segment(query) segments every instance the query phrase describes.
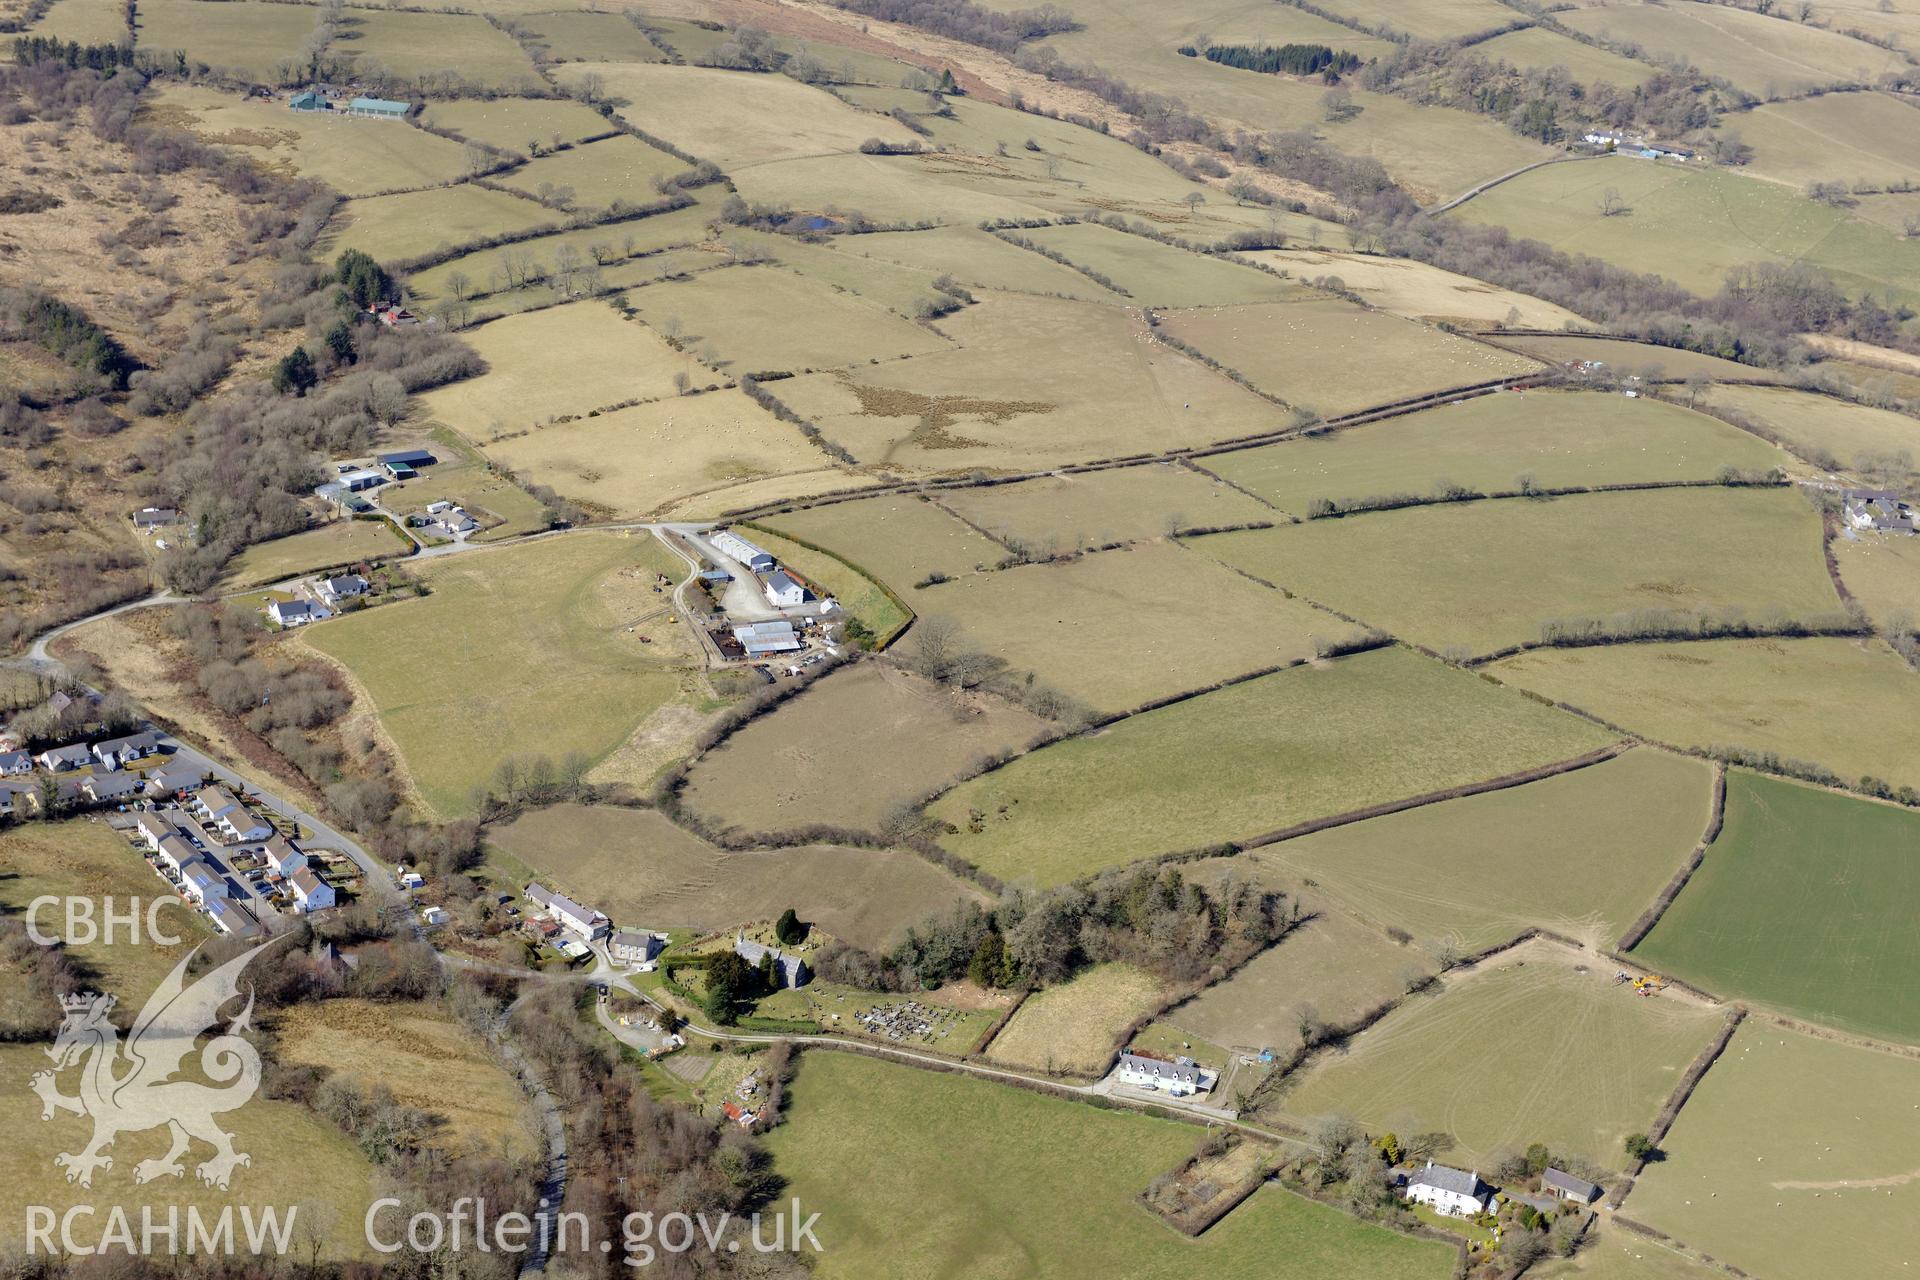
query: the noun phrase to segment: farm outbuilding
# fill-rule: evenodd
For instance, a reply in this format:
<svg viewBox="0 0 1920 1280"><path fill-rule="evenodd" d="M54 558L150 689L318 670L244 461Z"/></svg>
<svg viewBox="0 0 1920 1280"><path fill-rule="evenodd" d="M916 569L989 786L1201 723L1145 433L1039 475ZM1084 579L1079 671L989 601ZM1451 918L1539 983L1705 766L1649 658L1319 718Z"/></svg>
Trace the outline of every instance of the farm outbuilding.
<svg viewBox="0 0 1920 1280"><path fill-rule="evenodd" d="M719 552L737 561L756 573L772 571L778 562L773 555L729 530L722 530L711 535L711 544Z"/></svg>
<svg viewBox="0 0 1920 1280"><path fill-rule="evenodd" d="M359 117L385 119L403 119L409 111L411 104L404 102L363 96L352 99L347 110L349 115Z"/></svg>
<svg viewBox="0 0 1920 1280"><path fill-rule="evenodd" d="M790 622L763 622L733 627L733 634L749 658L796 651L804 647Z"/></svg>

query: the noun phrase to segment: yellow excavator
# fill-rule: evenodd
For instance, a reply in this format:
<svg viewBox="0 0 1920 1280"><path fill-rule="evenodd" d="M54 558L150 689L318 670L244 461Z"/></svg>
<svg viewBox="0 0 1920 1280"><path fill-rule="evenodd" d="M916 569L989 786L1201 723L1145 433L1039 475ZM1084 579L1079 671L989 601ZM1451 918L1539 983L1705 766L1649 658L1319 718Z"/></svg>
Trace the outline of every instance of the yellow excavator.
<svg viewBox="0 0 1920 1280"><path fill-rule="evenodd" d="M1668 986L1668 981L1664 976L1657 974L1648 974L1634 980L1633 985L1636 991L1643 996L1653 996L1658 994Z"/></svg>

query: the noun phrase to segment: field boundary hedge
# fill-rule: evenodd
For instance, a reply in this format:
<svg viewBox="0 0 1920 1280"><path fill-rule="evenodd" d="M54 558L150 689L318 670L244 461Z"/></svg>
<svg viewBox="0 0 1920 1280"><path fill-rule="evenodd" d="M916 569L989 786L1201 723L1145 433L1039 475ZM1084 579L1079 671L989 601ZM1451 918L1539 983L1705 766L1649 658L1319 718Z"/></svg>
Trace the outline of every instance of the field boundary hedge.
<svg viewBox="0 0 1920 1280"><path fill-rule="evenodd" d="M1651 905L1641 914L1616 943L1615 950L1622 953L1631 952L1652 930L1703 863L1708 850L1717 840L1724 826L1727 783L1727 767L1725 762L1716 762L1711 787L1710 815L1706 829L1688 858Z"/></svg>
<svg viewBox="0 0 1920 1280"><path fill-rule="evenodd" d="M1663 1140L1685 1105L1709 1070L1725 1051L1733 1036L1748 1015L1744 1006L1734 1006L1729 1012L1721 1029L1697 1057L1677 1084L1645 1135L1655 1147ZM1644 1156L1631 1161L1624 1180L1608 1197L1608 1204L1616 1210L1620 1207L1648 1162Z"/></svg>

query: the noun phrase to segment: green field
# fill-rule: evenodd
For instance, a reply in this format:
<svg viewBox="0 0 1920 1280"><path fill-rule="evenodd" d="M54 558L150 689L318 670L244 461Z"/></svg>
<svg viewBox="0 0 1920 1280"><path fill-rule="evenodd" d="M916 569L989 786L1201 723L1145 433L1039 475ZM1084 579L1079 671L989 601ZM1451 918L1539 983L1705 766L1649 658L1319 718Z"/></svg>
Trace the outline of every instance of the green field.
<svg viewBox="0 0 1920 1280"><path fill-rule="evenodd" d="M687 166L680 160L625 133L539 158L498 178L504 185L531 195L545 193L558 200L560 187L572 190L569 208L589 211L606 209L619 201L631 205L646 205L661 198L654 181L686 171Z"/></svg>
<svg viewBox="0 0 1920 1280"><path fill-rule="evenodd" d="M1791 102L1771 103L1728 120L1722 127L1754 149L1749 168L1757 174L1799 187L1816 180L1852 182L1861 178L1881 185L1920 178L1920 114L1904 100L1883 92L1829 94Z"/></svg>
<svg viewBox="0 0 1920 1280"><path fill-rule="evenodd" d="M876 575L896 591L905 594L927 575L937 572L952 577L991 567L1008 555L1006 549L979 535L939 506L915 496L888 495L857 501L832 504L770 517L766 524L809 542L830 547Z"/></svg>
<svg viewBox="0 0 1920 1280"><path fill-rule="evenodd" d="M1846 467L1895 466L1908 470L1920 452L1920 421L1904 415L1805 391L1775 387L1715 386L1707 396L1707 403L1748 417L1779 436L1802 455Z"/></svg>
<svg viewBox="0 0 1920 1280"><path fill-rule="evenodd" d="M943 299L932 283L937 273L894 263L837 248L852 237L835 237L827 243L815 243L793 236L742 228L729 231L724 243L729 246L742 246L806 278L854 294L903 315L914 316Z"/></svg>
<svg viewBox="0 0 1920 1280"><path fill-rule="evenodd" d="M1864 534L1855 539L1837 538L1832 547L1842 580L1875 621L1884 628L1896 625L1903 614L1908 624L1920 622L1920 542L1904 536Z"/></svg>
<svg viewBox="0 0 1920 1280"><path fill-rule="evenodd" d="M1307 282L1327 281L1329 286L1356 293L1372 306L1399 316L1420 320L1445 320L1477 327L1506 324L1555 329L1571 324L1584 327L1588 323L1567 309L1532 296L1458 274L1414 259L1316 249L1282 249L1251 252L1247 257Z"/></svg>
<svg viewBox="0 0 1920 1280"><path fill-rule="evenodd" d="M1783 375L1776 372L1678 348L1585 334L1542 336L1497 336L1498 343L1557 365L1591 360L1605 366L1605 372L1657 379L1729 379L1768 382L1784 381Z"/></svg>
<svg viewBox="0 0 1920 1280"><path fill-rule="evenodd" d="M569 99L472 98L430 102L422 113L421 122L506 151L530 155L535 151L610 132L615 126L596 110ZM614 15L576 14L547 15L553 17L583 18L596 17L623 22Z"/></svg>
<svg viewBox="0 0 1920 1280"><path fill-rule="evenodd" d="M1047 727L1041 719L996 698L950 690L881 662L867 662L825 680L743 728L694 766L683 796L688 806L714 822L759 831L796 829L816 822L875 831L896 804L915 800L950 780L982 754L1023 747Z"/></svg>
<svg viewBox="0 0 1920 1280"><path fill-rule="evenodd" d="M127 39L128 31L125 8L118 0L55 0L40 21L33 26L32 34L52 37L85 45L122 43Z"/></svg>
<svg viewBox="0 0 1920 1280"><path fill-rule="evenodd" d="M1401 493L1431 493L1443 479L1485 492L1513 491L1524 474L1544 489L1615 483L1711 479L1723 465L1761 472L1786 460L1780 452L1755 437L1705 415L1651 399L1589 393L1538 391L1484 396L1343 431L1205 458L1200 465L1301 517L1316 497L1339 501Z"/></svg>
<svg viewBox="0 0 1920 1280"><path fill-rule="evenodd" d="M1920 1043L1920 994L1909 979L1920 958L1920 938L1909 925L1920 902L1920 874L1911 852L1920 838L1920 814L1736 770L1729 774L1726 825L1702 866L1634 954L1644 963L1675 973L1719 995L1757 1001L1820 1023L1907 1043Z"/></svg>
<svg viewBox="0 0 1920 1280"><path fill-rule="evenodd" d="M1159 542L1085 556L1065 563L1028 565L996 573L970 576L911 595L913 607L922 617L948 619L959 628L958 645L1004 658L1015 672L1032 672L1037 680L1103 711L1115 712L1250 672L1313 656L1317 641L1340 641L1355 632L1349 623L1249 580L1176 544ZM1205 613L1204 630L1195 631L1194 613Z"/></svg>
<svg viewBox="0 0 1920 1280"><path fill-rule="evenodd" d="M406 259L487 238L557 223L562 215L531 200L486 187L461 185L352 200L342 210L347 223L334 233L330 248L335 254L356 248L384 262Z"/></svg>
<svg viewBox="0 0 1920 1280"><path fill-rule="evenodd" d="M136 47L164 58L174 50L184 50L194 59L227 71L235 79L278 83L283 65L297 65L303 44L318 24L319 10L302 5L204 0L143 0L136 12Z"/></svg>
<svg viewBox="0 0 1920 1280"><path fill-rule="evenodd" d="M940 496L945 505L996 536L1037 548L1052 545L1065 549L1166 536L1174 528L1211 528L1281 520L1280 514L1251 497L1200 472L1173 464L1149 464L1084 473L1051 476L1015 484L961 489Z"/></svg>
<svg viewBox="0 0 1920 1280"><path fill-rule="evenodd" d="M1200 254L1102 226L1082 223L1012 232L1109 279L1128 292L1135 306L1182 307L1289 301L1301 297L1299 286L1222 258Z"/></svg>
<svg viewBox="0 0 1920 1280"><path fill-rule="evenodd" d="M592 226L535 238L509 246L477 250L409 277L409 286L418 296L439 301L453 294L456 276L465 277L468 294L475 297L475 317L515 312L552 303L556 296L544 279L569 248L583 263L592 262L596 248L614 264L602 270L602 284L631 287L668 275L716 265L716 256L691 250L661 253L675 246L690 246L706 239L713 210L698 205L612 226ZM514 260L529 260L536 266L534 282L514 287L507 265ZM637 255L655 255L629 261Z"/></svg>
<svg viewBox="0 0 1920 1280"><path fill-rule="evenodd" d="M1869 719L1903 724L1920 713L1920 690L1901 661L1880 642L1838 638L1623 645L1601 649L1538 650L1496 663L1489 671L1503 681L1573 705L1661 741L1685 747L1739 746L1823 765L1850 779L1872 774L1898 785L1920 786L1920 761L1901 735L1860 733L1857 726Z"/></svg>
<svg viewBox="0 0 1920 1280"><path fill-rule="evenodd" d="M1799 492L1711 487L1429 505L1193 540L1194 549L1411 641L1480 654L1539 638L1542 624L1555 619L1620 615L1642 610L1739 610L1759 620L1777 613L1799 621L1838 615L1841 605L1821 561L1819 516Z"/></svg>
<svg viewBox="0 0 1920 1280"><path fill-rule="evenodd" d="M1119 301L1119 296L1069 267L1023 249L975 227L950 226L921 231L877 234L848 238L841 243L842 253L868 255L878 260L954 276L961 283L980 288L1041 293L1101 301Z"/></svg>
<svg viewBox="0 0 1920 1280"><path fill-rule="evenodd" d="M1512 13L1494 0L1423 0L1417 4L1409 5L1391 0L1329 0L1326 7L1330 11L1359 25L1390 28L1426 40L1450 40L1506 26L1513 21Z"/></svg>
<svg viewBox="0 0 1920 1280"><path fill-rule="evenodd" d="M1536 70L1563 66L1582 84L1610 83L1622 89L1630 89L1643 84L1657 72L1654 65L1589 45L1541 27L1526 27L1471 46L1475 54L1490 60L1504 60L1520 68Z"/></svg>
<svg viewBox="0 0 1920 1280"><path fill-rule="evenodd" d="M1610 947L1655 898L1700 840L1709 816L1711 767L1700 761L1643 748L1598 765L1511 789L1439 803L1299 838L1240 856L1266 879L1283 884L1314 883L1307 895L1384 927L1410 931L1425 945L1449 943L1471 952L1511 938L1529 927L1545 927L1598 947Z"/></svg>
<svg viewBox="0 0 1920 1280"><path fill-rule="evenodd" d="M1637 44L1656 55L1684 58L1709 75L1723 77L1748 94L1769 99L1799 94L1816 87L1839 83L1870 82L1883 73L1903 66L1900 55L1836 33L1816 29L1788 20L1785 14L1767 16L1728 5L1674 0L1662 4L1625 3L1577 10L1558 17L1580 33Z"/></svg>
<svg viewBox="0 0 1920 1280"><path fill-rule="evenodd" d="M1549 1258L1531 1271L1537 1280L1720 1280L1726 1273L1708 1264L1698 1262L1674 1248L1626 1229L1597 1225L1588 1231L1586 1244L1574 1258L1563 1261Z"/></svg>
<svg viewBox="0 0 1920 1280"><path fill-rule="evenodd" d="M645 326L626 319L602 301L581 301L496 321L468 332L465 340L488 362L487 372L431 391L423 399L426 413L472 439L482 441L543 426L563 415L579 415L632 400L651 400L674 395L673 374L688 371L703 386L711 377L692 357L672 349Z"/></svg>
<svg viewBox="0 0 1920 1280"><path fill-rule="evenodd" d="M651 711L682 693L693 641L677 630L665 631L665 641L642 646L623 623L662 601L647 589L654 573L683 574L684 564L654 539L583 533L438 561L419 570L432 592L426 598L330 620L303 633L308 644L344 665L368 695L421 795L442 815L471 812L474 787L486 785L503 757L544 754L556 762L575 750L597 759L614 750Z"/></svg>
<svg viewBox="0 0 1920 1280"><path fill-rule="evenodd" d="M1150 855L1250 837L1291 824L1497 776L1591 751L1609 740L1603 730L1494 689L1473 676L1396 648L1285 671L1125 720L1097 734L1052 745L958 788L932 805L932 815L959 828L942 842L951 851L1007 881L1053 884ZM967 830L970 810L983 814L980 834Z"/></svg>
<svg viewBox="0 0 1920 1280"><path fill-rule="evenodd" d="M222 585L235 586L272 583L313 570L342 565L369 558L381 558L407 554L411 545L400 537L386 520L335 519L317 528L252 545L230 564Z"/></svg>
<svg viewBox="0 0 1920 1280"><path fill-rule="evenodd" d="M1328 417L1419 395L1537 370L1534 361L1381 312L1368 311L1338 299L1316 297L1289 303L1207 308L1163 314L1163 330L1251 381L1255 387L1301 409Z"/></svg>
<svg viewBox="0 0 1920 1280"><path fill-rule="evenodd" d="M1639 272L1653 272L1704 295L1718 292L1730 268L1753 263L1805 263L1828 272L1845 291L1912 303L1920 300L1920 242L1904 240L1877 225L1803 196L1799 190L1719 168L1619 157L1544 167L1509 181L1459 207L1450 216L1499 225L1567 251L1587 254ZM1610 217L1601 213L1602 196L1613 189L1630 211ZM1731 8L1712 6L1715 12L1740 14Z"/></svg>
<svg viewBox="0 0 1920 1280"><path fill-rule="evenodd" d="M626 13L561 11L531 15L522 20L523 24L547 49L549 57L554 61L621 62L658 62L664 57Z"/></svg>
<svg viewBox="0 0 1920 1280"><path fill-rule="evenodd" d="M982 901L983 893L913 853L815 846L749 852L721 851L650 811L620 807L562 805L534 810L488 833L497 851L511 861L495 863L509 880L525 872L592 903L622 925L659 929L689 928L705 932L776 919L788 906L826 934L877 951L893 943L906 928L964 901Z"/></svg>
<svg viewBox="0 0 1920 1280"><path fill-rule="evenodd" d="M391 75L404 83L450 88L539 92L544 88L537 70L517 41L476 14L421 13L391 9L351 9L342 36L329 51L354 55L356 74L369 80Z"/></svg>
<svg viewBox="0 0 1920 1280"><path fill-rule="evenodd" d="M1398 1280L1445 1280L1456 1258L1449 1245L1403 1237L1268 1186L1195 1241L1183 1239L1134 1202L1138 1191L1191 1152L1201 1131L1179 1123L1102 1110L951 1074L934 1074L845 1054L810 1054L789 1092L788 1120L766 1140L805 1211L821 1213L819 1274L825 1280L935 1276L1065 1278L1121 1273L1139 1280L1169 1280L1203 1274L1218 1280L1323 1280L1391 1276Z"/></svg>
<svg viewBox="0 0 1920 1280"><path fill-rule="evenodd" d="M1613 1169L1623 1164L1625 1135L1645 1131L1687 1068L1722 1026L1723 1012L1679 996L1647 999L1612 979L1612 966L1577 963L1582 954L1539 943L1495 958L1471 972L1449 976L1438 994L1417 997L1347 1043L1341 1054L1323 1058L1283 1096L1282 1105L1294 1117L1349 1114L1375 1133L1446 1130L1458 1141L1447 1163L1486 1171L1496 1151L1521 1151L1533 1143Z"/></svg>
<svg viewBox="0 0 1920 1280"><path fill-rule="evenodd" d="M1900 1276L1920 1248L1920 1212L1915 1212L1914 1142L1920 1141L1920 1109L1914 1106L1920 1063L1873 1050L1803 1037L1750 1018L1694 1093L1662 1145L1667 1156L1644 1171L1622 1211L1728 1263L1766 1276Z"/></svg>

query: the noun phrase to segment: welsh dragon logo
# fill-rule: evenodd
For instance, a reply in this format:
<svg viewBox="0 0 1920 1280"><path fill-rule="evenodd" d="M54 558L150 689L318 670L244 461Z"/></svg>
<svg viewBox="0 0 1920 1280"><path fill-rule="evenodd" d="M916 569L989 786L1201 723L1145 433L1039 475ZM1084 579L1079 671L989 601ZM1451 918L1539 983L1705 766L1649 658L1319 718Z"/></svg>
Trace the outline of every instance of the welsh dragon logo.
<svg viewBox="0 0 1920 1280"><path fill-rule="evenodd" d="M82 1151L53 1157L70 1182L89 1188L96 1170L111 1170L113 1159L104 1153L118 1135L166 1126L172 1143L164 1157L139 1161L133 1170L136 1183L185 1175L183 1160L195 1139L213 1147L213 1156L195 1167L200 1181L225 1190L236 1167L251 1164L249 1155L234 1150L232 1136L220 1128L213 1117L244 1105L258 1090L262 1066L255 1048L239 1034L248 1028L254 1002L249 988L245 1007L199 1050L199 1069L214 1085L177 1077L202 1034L216 1029L222 1008L240 995L237 979L261 948L251 949L187 986L184 976L198 948L175 967L140 1009L124 1044L109 1017L117 1001L113 995L86 993L63 998L64 1020L48 1053L56 1066L33 1076L30 1085L43 1102L42 1121L53 1119L57 1110L90 1117L95 1123L91 1140ZM69 1097L59 1093L58 1073L79 1065L79 1096Z"/></svg>

